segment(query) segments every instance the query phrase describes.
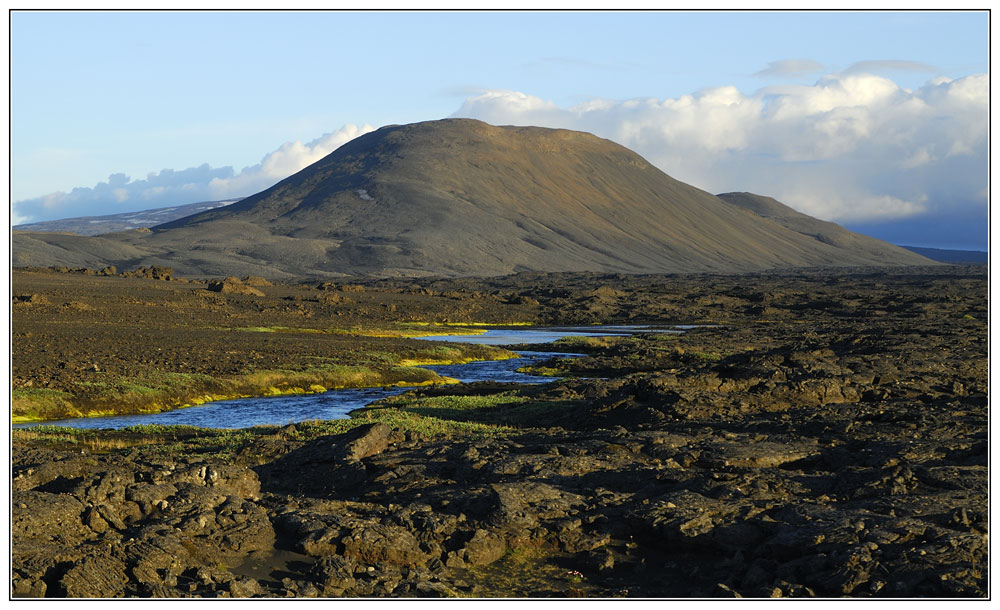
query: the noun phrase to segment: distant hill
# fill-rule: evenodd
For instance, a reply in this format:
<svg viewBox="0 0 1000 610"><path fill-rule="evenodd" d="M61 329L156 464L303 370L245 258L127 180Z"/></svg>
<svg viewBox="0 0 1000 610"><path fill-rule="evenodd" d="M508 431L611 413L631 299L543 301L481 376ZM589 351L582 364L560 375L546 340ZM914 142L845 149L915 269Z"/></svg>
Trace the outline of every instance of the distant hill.
<svg viewBox="0 0 1000 610"><path fill-rule="evenodd" d="M718 197L673 179L630 150L587 133L534 127L497 127L465 118L379 128L342 146L328 156L270 188L234 204L160 224L151 233L131 232L103 236L105 243L90 245L40 233L14 235L14 263L46 248L104 259L115 241L145 252L141 264L165 264L189 275L333 276L341 274L484 276L526 271L676 272L744 272L783 268L931 264L929 260L909 251L797 213L770 198L747 194Z"/></svg>
<svg viewBox="0 0 1000 610"><path fill-rule="evenodd" d="M79 217L14 225L13 230L37 232L61 232L89 236L125 231L138 228L150 227L201 212L225 206L239 201L239 198L223 201L201 202L162 208L108 215Z"/></svg>
<svg viewBox="0 0 1000 610"><path fill-rule="evenodd" d="M874 260L884 259L888 261L895 261L900 253L901 247L891 246L883 241L850 231L834 223L817 219L799 212L769 197L747 193L734 193L718 194L720 199L763 218L771 220L792 231L858 256L866 256Z"/></svg>
<svg viewBox="0 0 1000 610"><path fill-rule="evenodd" d="M932 260L946 263L957 264L989 264L988 252L982 251L971 251L942 249L907 246L900 246L906 249Z"/></svg>

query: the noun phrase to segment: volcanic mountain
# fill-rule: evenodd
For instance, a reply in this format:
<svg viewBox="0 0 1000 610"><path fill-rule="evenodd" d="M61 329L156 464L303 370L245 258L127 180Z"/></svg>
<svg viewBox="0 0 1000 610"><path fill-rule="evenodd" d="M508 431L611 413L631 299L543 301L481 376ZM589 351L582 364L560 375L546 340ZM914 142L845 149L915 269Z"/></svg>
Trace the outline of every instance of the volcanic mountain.
<svg viewBox="0 0 1000 610"><path fill-rule="evenodd" d="M522 271L680 272L741 272L783 268L926 264L930 261L909 251L809 217L768 198L747 194L713 195L673 179L630 150L587 133L534 127L498 127L474 120L448 119L379 129L343 145L328 156L270 188L236 203L153 227L152 232L130 232L97 237L120 247L58 243L40 234L15 234L15 257L35 241L104 260L102 253L131 249L145 254L130 260L105 260L110 264L165 264L190 275L255 273L272 277L353 274L404 275L496 275Z"/></svg>

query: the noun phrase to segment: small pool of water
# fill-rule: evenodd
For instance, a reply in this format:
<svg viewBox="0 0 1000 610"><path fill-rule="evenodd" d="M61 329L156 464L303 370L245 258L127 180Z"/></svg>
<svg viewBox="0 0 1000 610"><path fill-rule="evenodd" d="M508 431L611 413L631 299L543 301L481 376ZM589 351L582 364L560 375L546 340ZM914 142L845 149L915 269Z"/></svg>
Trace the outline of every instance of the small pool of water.
<svg viewBox="0 0 1000 610"><path fill-rule="evenodd" d="M455 335L419 337L424 340L495 345L529 344L548 343L568 336L623 336L640 333L667 333L680 334L694 326L679 326L663 327L616 325L601 325L603 326L512 328L488 329L485 334L471 335Z"/></svg>
<svg viewBox="0 0 1000 610"><path fill-rule="evenodd" d="M141 424L184 425L211 428L241 428L265 425L283 425L303 421L347 418L349 412L381 399L408 391L408 387L378 387L368 388L333 390L320 394L234 399L160 413L71 419L43 422L47 425L94 429L117 429ZM491 329L484 334L439 336L423 338L429 340L501 345L546 343L568 336L618 336L646 332L684 333L683 327L657 328L642 326L595 326L586 327ZM554 356L573 357L581 355L561 352L519 351L521 357L507 360L483 361L457 365L437 365L422 367L463 382L490 381L534 384L551 382L554 378L534 376L517 372L518 368L542 362ZM14 424L16 429L40 424Z"/></svg>

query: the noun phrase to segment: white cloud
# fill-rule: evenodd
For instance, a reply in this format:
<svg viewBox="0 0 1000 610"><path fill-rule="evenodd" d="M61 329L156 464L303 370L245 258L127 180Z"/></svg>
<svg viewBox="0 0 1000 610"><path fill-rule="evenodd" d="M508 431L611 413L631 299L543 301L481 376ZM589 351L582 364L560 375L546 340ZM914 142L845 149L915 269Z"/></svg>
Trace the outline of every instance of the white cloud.
<svg viewBox="0 0 1000 610"><path fill-rule="evenodd" d="M792 188L787 188L778 200L794 199L803 213L819 217L832 206L838 208L845 217L866 222L875 222L913 217L927 211L926 198L922 196L916 200L906 200L889 195L875 195L857 192L848 187L838 191L832 190L819 191L806 185L799 185Z"/></svg>
<svg viewBox="0 0 1000 610"><path fill-rule="evenodd" d="M453 116L466 117L475 113L476 117L488 123L498 125L509 124L513 122L520 124L542 124L552 127L566 127L571 118L566 116L565 111L554 104L524 93L505 90L488 90L467 98L463 105Z"/></svg>
<svg viewBox="0 0 1000 610"><path fill-rule="evenodd" d="M366 124L360 127L353 125L346 125L339 130L325 134L317 139L305 144L298 141L285 143L278 149L266 155L259 164L245 168L236 176L213 178L208 186L213 199L235 196L244 196L258 192L318 161L343 144L359 136L375 130L372 126Z"/></svg>
<svg viewBox="0 0 1000 610"><path fill-rule="evenodd" d="M773 86L746 95L733 87L719 87L669 99L594 100L566 108L519 91L487 91L468 98L452 116L481 119L494 124L538 125L588 131L631 148L671 176L712 192L749 191L774 196L791 206L818 217L839 222L872 221L945 211L946 206L985 207L988 99L988 75L975 75L953 80L935 78L916 91L905 90L886 77L851 72L825 76L811 86Z"/></svg>
<svg viewBox="0 0 1000 610"><path fill-rule="evenodd" d="M74 188L68 193L58 192L35 198L15 202L12 206L12 224L71 217L120 213L196 202L248 196L266 188L322 158L351 139L375 129L367 124L360 127L350 124L307 143L289 142L265 156L259 164L245 168L237 173L230 167L213 168L206 164L182 170L166 169L148 174L145 179L133 180L121 173L110 175L108 180L91 187Z"/></svg>
<svg viewBox="0 0 1000 610"><path fill-rule="evenodd" d="M12 226L26 223L31 222L32 218L29 216L25 216L19 213L12 204L11 211L11 220Z"/></svg>
<svg viewBox="0 0 1000 610"><path fill-rule="evenodd" d="M889 78L859 72L862 62L842 73L825 76L812 85L773 85L748 94L733 87L710 88L674 98L593 99L567 108L521 91L475 90L452 116L476 118L498 125L536 125L589 131L635 150L669 175L714 193L738 190L770 195L806 213L836 222L875 222L907 217L946 218L951 212L986 216L989 78L984 74L955 79L937 76L916 90L903 89ZM166 169L135 181L120 173L97 185L13 203L12 219L17 223L75 216L116 213L201 201L237 198L257 192L318 160L347 141L374 129L370 126L347 125L310 142L289 142L263 157L260 163L235 172L231 167L213 168L207 165L177 171ZM869 68L922 70L921 65L869 64ZM768 67L791 70L794 65Z"/></svg>
<svg viewBox="0 0 1000 610"><path fill-rule="evenodd" d="M753 76L765 78L770 77L777 77L802 76L817 73L823 70L823 65L813 60L807 59L787 59L769 62L765 68L755 73Z"/></svg>

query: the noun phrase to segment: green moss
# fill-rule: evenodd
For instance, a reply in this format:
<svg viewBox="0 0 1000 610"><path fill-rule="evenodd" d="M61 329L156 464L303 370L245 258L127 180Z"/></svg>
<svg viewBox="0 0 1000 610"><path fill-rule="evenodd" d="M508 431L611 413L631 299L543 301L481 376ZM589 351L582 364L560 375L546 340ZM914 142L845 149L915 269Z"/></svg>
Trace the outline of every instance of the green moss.
<svg viewBox="0 0 1000 610"><path fill-rule="evenodd" d="M146 434L152 435L163 434L194 433L200 430L196 427L185 425L171 425L149 424L138 424L136 425L127 427L120 430L125 433ZM55 426L47 426L46 428L59 429ZM37 431L40 428L32 428Z"/></svg>
<svg viewBox="0 0 1000 610"><path fill-rule="evenodd" d="M30 388L13 388L12 393L12 419L14 423L19 423L52 419L60 417L72 408L71 397L70 393L59 390L28 387Z"/></svg>
<svg viewBox="0 0 1000 610"><path fill-rule="evenodd" d="M636 338L632 336L582 336L569 336L563 337L552 342L557 348L590 353L590 352L601 351L613 346L637 342Z"/></svg>
<svg viewBox="0 0 1000 610"><path fill-rule="evenodd" d="M546 377L571 377L575 376L574 371L575 358L554 358L543 364L535 365L530 365L518 368L516 372L532 375Z"/></svg>
<svg viewBox="0 0 1000 610"><path fill-rule="evenodd" d="M351 413L351 417L364 417L366 412L396 411L440 422L451 422L447 425L467 424L471 426L456 426L459 430L483 432L487 429L478 426L495 427L498 433L508 433L516 429L526 427L543 427L567 424L576 414L575 404L567 402L534 401L512 392L480 396L455 396L417 397L406 395L393 397ZM382 415L374 415L370 417L382 417Z"/></svg>
<svg viewBox="0 0 1000 610"><path fill-rule="evenodd" d="M456 436L491 437L502 436L516 431L511 427L467 421L458 421L450 419L437 417L432 414L422 414L409 409L375 408L366 408L360 413L352 413L352 421L357 421L358 425L366 423L379 422L384 423L394 429L419 434L425 437Z"/></svg>

